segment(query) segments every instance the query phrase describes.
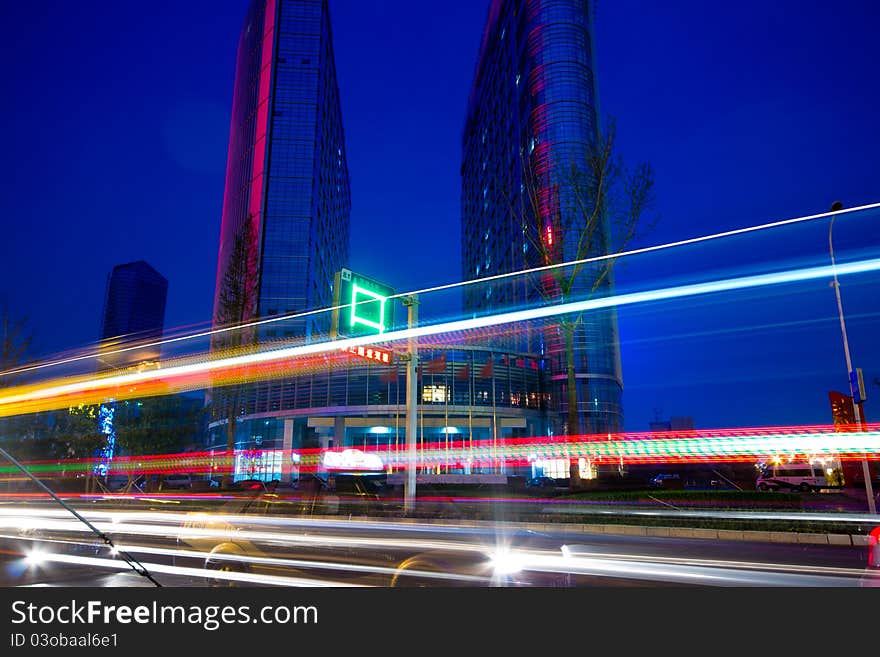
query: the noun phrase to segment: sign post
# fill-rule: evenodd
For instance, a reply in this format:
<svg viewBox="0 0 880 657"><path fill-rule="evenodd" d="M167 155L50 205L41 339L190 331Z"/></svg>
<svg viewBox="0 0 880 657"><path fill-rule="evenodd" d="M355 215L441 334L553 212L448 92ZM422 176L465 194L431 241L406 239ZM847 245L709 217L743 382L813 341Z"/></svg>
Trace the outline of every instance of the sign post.
<svg viewBox="0 0 880 657"><path fill-rule="evenodd" d="M393 327L393 304L394 288L347 269L343 269L335 275L332 325L331 334L333 338L371 335L380 336L387 330ZM417 443L416 437L418 404L417 391L418 340L410 337L408 344L406 379L406 451L405 462L406 476L404 490L404 512L409 515L414 510L416 493ZM362 346L347 350L360 357L386 364L393 360L391 352L381 348ZM408 328L418 327L418 298L416 294L402 299L408 310Z"/></svg>
<svg viewBox="0 0 880 657"><path fill-rule="evenodd" d="M417 442L416 438L418 405L417 392L418 340L411 337L408 342L408 348L406 378L406 427L405 431L406 439L406 476L404 488L404 513L409 516L415 508L416 494ZM418 326L418 298L416 294L403 299L404 305L408 307L408 328L412 329Z"/></svg>

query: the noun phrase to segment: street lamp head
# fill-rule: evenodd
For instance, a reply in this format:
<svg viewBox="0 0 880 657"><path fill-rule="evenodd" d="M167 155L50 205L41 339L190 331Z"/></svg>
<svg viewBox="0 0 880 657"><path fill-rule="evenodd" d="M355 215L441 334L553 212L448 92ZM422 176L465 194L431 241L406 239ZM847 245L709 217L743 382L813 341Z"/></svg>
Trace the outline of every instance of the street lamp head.
<svg viewBox="0 0 880 657"><path fill-rule="evenodd" d="M830 211L835 212L839 211L843 209L843 205L841 201L836 201L832 203Z"/></svg>

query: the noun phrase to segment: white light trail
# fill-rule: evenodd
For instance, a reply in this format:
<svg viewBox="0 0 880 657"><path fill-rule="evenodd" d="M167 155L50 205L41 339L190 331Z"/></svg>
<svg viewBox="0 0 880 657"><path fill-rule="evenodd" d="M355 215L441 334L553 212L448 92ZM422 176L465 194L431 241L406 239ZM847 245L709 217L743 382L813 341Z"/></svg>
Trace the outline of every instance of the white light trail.
<svg viewBox="0 0 880 657"><path fill-rule="evenodd" d="M880 582L876 573L862 569L780 563L673 557L636 552L627 554L602 552L589 545L579 544L565 544L558 550L505 549L491 554L490 565L495 566L495 576L522 572L572 575L719 586L848 586L873 585ZM130 552L198 559L226 560L246 563L257 568L274 566L283 568L352 571L363 573L464 581L485 584L496 583L493 578L448 572L442 573L416 570L400 572L395 568L303 560L227 554L212 554L208 552L126 544L123 549ZM299 576L274 575L248 571L226 571L157 563L145 563L148 571L178 576L286 586L353 586L347 582ZM41 551L41 565L52 562L127 571L127 565L116 560ZM67 543L46 538L47 543Z"/></svg>
<svg viewBox="0 0 880 657"><path fill-rule="evenodd" d="M188 522L204 525L199 527L174 524L139 524L124 522L114 525L97 522L93 524L100 530L118 536L155 536L185 542L189 540L213 539L219 542L226 540L306 546L341 546L353 548L412 550L417 553L440 549L459 551L485 551L485 546L439 540L400 538L393 536L348 536L314 533L296 533L273 531L258 531L246 529L246 525L233 526L212 516L202 518L189 518ZM0 519L0 526L12 529L33 528L48 531L67 531L79 533L91 532L88 527L73 519L45 520L35 523L33 518L14 519L8 516Z"/></svg>
<svg viewBox="0 0 880 657"><path fill-rule="evenodd" d="M855 572L850 576L838 576L789 572L778 572L777 566L768 563L769 571L721 566L701 566L690 564L645 561L638 557L633 560L601 558L574 551L568 546L564 546L562 556L536 556L527 560L524 567L543 571L653 581L714 586L860 586Z"/></svg>
<svg viewBox="0 0 880 657"><path fill-rule="evenodd" d="M840 210L797 217L701 236L599 256L474 279L424 288L418 290L395 294L387 298L392 299L446 290L471 285L480 284L557 269L623 258L716 240L824 218L880 208L880 202ZM238 330L330 312L347 307L352 304L335 306L256 320L250 322L198 332L152 342L92 353L21 367L0 372L0 377L4 376L47 368L95 358L99 356L107 356L174 343L208 337L230 331Z"/></svg>
<svg viewBox="0 0 880 657"><path fill-rule="evenodd" d="M398 568L387 566L373 566L361 563L334 562L303 559L283 558L242 554L163 548L127 544L119 548L129 553L160 555L184 559L195 559L238 562L258 566L269 566L296 569L304 569L323 570L385 575L403 575ZM443 580L451 580L487 583L491 578L445 572L423 571L414 569L405 571L405 577L419 577Z"/></svg>
<svg viewBox="0 0 880 657"><path fill-rule="evenodd" d="M107 524L107 532L117 534L117 528L136 534L140 531L166 537L176 537L181 530L180 523L198 521L241 526L272 526L286 531L292 528L303 530L303 536L327 536L333 539L333 534L318 534L324 530L347 530L361 532L386 531L394 534L421 533L454 534L462 536L495 536L495 527L477 527L467 524L379 522L364 520L343 520L331 517L303 519L278 517L241 516L206 514L200 519L192 515L136 512L127 515L116 524ZM631 516L729 519L775 522L811 523L820 522L856 524L877 524L877 516L863 513L800 512L684 510L619 508L611 506L579 503L543 506L540 513L555 514L582 514ZM86 532L86 528L66 514L36 507L0 510L0 527L15 529L45 529ZM447 544L434 541L405 543L407 547L435 548ZM95 524L100 522L97 518L110 514L105 512L91 512L88 519ZM269 540L282 540L291 534L271 534L265 537ZM165 525L165 530L156 530L155 526L135 524L139 522ZM380 544L387 546L405 545L400 539ZM493 540L483 539L480 549L484 549ZM566 524L560 524L559 531L566 531Z"/></svg>
<svg viewBox="0 0 880 657"><path fill-rule="evenodd" d="M691 284L552 305L388 332L382 336L384 343L517 323L575 313L722 292L726 292L801 282L833 276L835 271L838 277L880 270L880 257L833 266L829 265ZM376 335L365 336L296 346L210 361L81 381L0 397L0 408L16 403L85 392L109 386L123 386L199 373L207 373L240 366L265 364L298 357L328 353L371 344L376 341Z"/></svg>
<svg viewBox="0 0 880 657"><path fill-rule="evenodd" d="M243 572L212 570L207 571L201 568L183 567L157 563L141 563L153 575L160 573L179 576L262 584L281 586L310 587L358 587L359 585L338 581L332 581ZM129 570L130 566L126 562L96 557L90 557L52 553L44 553L43 563L53 562L118 570Z"/></svg>

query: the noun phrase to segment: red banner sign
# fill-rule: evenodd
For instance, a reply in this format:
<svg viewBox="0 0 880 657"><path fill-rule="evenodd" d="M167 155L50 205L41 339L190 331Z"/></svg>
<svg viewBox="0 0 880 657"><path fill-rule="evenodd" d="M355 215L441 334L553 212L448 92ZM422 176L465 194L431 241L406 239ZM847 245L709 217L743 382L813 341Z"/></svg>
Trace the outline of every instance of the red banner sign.
<svg viewBox="0 0 880 657"><path fill-rule="evenodd" d="M393 353L389 351L373 347L357 346L359 347L353 347L345 348L342 350L356 356L377 362L387 364L393 362Z"/></svg>

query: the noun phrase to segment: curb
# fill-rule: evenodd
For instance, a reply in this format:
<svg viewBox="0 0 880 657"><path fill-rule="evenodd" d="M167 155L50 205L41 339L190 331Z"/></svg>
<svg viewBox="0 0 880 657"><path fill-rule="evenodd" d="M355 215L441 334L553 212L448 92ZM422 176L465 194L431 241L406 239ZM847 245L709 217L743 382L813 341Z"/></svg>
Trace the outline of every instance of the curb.
<svg viewBox="0 0 880 657"><path fill-rule="evenodd" d="M581 525L573 524L569 530L579 533L599 533L609 535L639 535L652 537L706 539L714 540L764 542L823 545L869 546L869 539L868 535L799 533L795 532L776 532L747 530L739 530L669 527L653 527L622 525ZM521 524L531 529L532 523L509 523L513 525ZM554 529L559 530L560 526L555 524Z"/></svg>
<svg viewBox="0 0 880 657"><path fill-rule="evenodd" d="M449 522L441 519L398 518L405 523L446 526L495 527L500 524L509 527L541 532L562 531L574 533L656 537L665 538L681 538L797 544L830 545L869 547L869 536L860 534L825 534L788 532L670 527L661 527L637 525L582 524L574 523L549 523L473 520L460 523Z"/></svg>

